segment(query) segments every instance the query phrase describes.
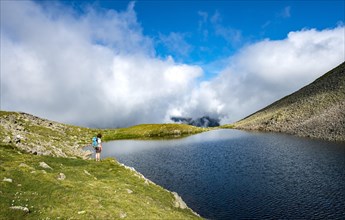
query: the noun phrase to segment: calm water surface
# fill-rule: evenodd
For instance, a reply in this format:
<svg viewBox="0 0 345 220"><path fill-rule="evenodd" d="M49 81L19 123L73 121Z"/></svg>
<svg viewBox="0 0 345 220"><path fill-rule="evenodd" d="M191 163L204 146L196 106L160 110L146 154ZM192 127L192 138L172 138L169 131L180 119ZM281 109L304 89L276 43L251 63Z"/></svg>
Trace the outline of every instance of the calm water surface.
<svg viewBox="0 0 345 220"><path fill-rule="evenodd" d="M215 130L178 140L160 141L116 141L105 143L101 156L114 157L122 163L133 167L149 179L169 190L178 192L189 206L203 217L210 219L261 219L265 218L304 219L345 219L345 144L319 141L279 134L265 133L251 133L234 130Z"/></svg>

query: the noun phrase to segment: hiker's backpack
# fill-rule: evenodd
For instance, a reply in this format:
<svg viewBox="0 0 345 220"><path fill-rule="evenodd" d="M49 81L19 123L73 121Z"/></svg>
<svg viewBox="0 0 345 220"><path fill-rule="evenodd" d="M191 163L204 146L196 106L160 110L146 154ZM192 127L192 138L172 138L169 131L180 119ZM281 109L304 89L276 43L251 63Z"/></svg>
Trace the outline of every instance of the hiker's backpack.
<svg viewBox="0 0 345 220"><path fill-rule="evenodd" d="M98 138L97 137L93 137L92 140L92 145L94 148L98 147Z"/></svg>

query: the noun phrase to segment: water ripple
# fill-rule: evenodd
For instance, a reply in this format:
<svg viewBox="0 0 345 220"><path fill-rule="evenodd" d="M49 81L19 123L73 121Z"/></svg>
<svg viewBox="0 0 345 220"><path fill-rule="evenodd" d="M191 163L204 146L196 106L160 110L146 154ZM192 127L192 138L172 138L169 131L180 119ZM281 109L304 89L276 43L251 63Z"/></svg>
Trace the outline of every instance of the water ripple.
<svg viewBox="0 0 345 220"><path fill-rule="evenodd" d="M178 192L190 207L204 217L210 219L345 219L345 145L341 144L306 139L287 135L254 133L230 130L219 130L196 135L182 140L166 141L117 141L105 144L104 154L108 156L114 156L121 162L134 167L150 179L168 189Z"/></svg>

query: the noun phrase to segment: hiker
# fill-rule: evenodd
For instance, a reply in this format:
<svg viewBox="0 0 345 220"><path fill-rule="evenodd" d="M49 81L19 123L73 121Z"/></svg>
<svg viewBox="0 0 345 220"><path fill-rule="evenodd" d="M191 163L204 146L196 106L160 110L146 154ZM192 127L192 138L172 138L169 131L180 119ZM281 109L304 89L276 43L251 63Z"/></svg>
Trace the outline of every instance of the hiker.
<svg viewBox="0 0 345 220"><path fill-rule="evenodd" d="M101 141L102 134L99 133L97 136L96 142L96 146L95 149L96 153L95 157L96 161L100 161L100 154L102 150L102 146Z"/></svg>

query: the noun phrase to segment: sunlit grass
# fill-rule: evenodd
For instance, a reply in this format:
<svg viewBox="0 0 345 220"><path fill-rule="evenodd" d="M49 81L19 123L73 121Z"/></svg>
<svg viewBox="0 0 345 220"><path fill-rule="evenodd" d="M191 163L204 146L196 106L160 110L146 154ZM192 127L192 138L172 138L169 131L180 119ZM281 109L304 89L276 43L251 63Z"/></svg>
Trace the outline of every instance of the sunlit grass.
<svg viewBox="0 0 345 220"><path fill-rule="evenodd" d="M174 198L171 193L156 185L146 182L132 171L124 167L112 159L107 159L100 162L89 160L44 156L36 156L20 152L9 145L0 145L0 197L0 219L21 219L25 218L36 219L108 219L114 219L123 217L129 219L189 219L198 218L191 211L173 207ZM31 212L27 213L20 210L11 210L13 206L27 207ZM53 169L45 169L39 166L40 161L46 163ZM67 177L63 180L57 180L60 172ZM13 182L5 182L4 178L11 179Z"/></svg>

